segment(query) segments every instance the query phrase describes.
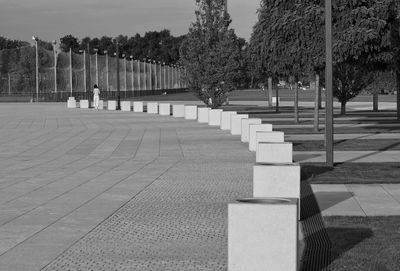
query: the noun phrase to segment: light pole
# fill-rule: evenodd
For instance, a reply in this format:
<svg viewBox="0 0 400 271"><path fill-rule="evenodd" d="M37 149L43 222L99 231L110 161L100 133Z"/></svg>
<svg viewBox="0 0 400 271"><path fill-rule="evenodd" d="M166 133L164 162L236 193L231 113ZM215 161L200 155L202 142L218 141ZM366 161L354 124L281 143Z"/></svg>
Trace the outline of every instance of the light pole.
<svg viewBox="0 0 400 271"><path fill-rule="evenodd" d="M86 94L87 88L86 83L87 85L86 76L86 54L85 50L79 50L79 52L83 54L83 68L84 70L83 75L84 91Z"/></svg>
<svg viewBox="0 0 400 271"><path fill-rule="evenodd" d="M39 67L38 50L38 38L34 36L32 36L32 38L35 42L35 46L36 64L36 70L35 68L36 74L36 101L38 104L39 87Z"/></svg>
<svg viewBox="0 0 400 271"><path fill-rule="evenodd" d="M152 68L151 61L149 58L148 61L150 65L149 64L150 68L150 75L149 80L150 78L149 83L150 86L149 87L151 91L153 89L152 78Z"/></svg>
<svg viewBox="0 0 400 271"><path fill-rule="evenodd" d="M119 64L119 44L118 39L115 39L116 47L116 53L117 71L117 110L120 110L120 87Z"/></svg>
<svg viewBox="0 0 400 271"><path fill-rule="evenodd" d="M162 67L163 73L163 86L164 90L167 89L166 84L166 69L165 62L163 62L163 69Z"/></svg>
<svg viewBox="0 0 400 271"><path fill-rule="evenodd" d="M144 74L144 81L145 85L144 86L144 90L147 91L147 71L146 67L147 65L146 58L143 58Z"/></svg>
<svg viewBox="0 0 400 271"><path fill-rule="evenodd" d="M137 60L136 61L138 65L138 89L141 90L141 73L140 66L140 62L141 61Z"/></svg>
<svg viewBox="0 0 400 271"><path fill-rule="evenodd" d="M109 72L108 57L108 52L109 51L105 50L102 52L105 54L106 60L106 83L107 95L109 91Z"/></svg>
<svg viewBox="0 0 400 271"><path fill-rule="evenodd" d="M134 56L130 55L131 65L131 81L132 91L132 96L135 88L134 87L134 64L133 57Z"/></svg>
<svg viewBox="0 0 400 271"><path fill-rule="evenodd" d="M125 84L124 86L125 96L126 98L127 84L127 72L126 61L125 54L122 54L122 56L124 60L124 79Z"/></svg>
<svg viewBox="0 0 400 271"><path fill-rule="evenodd" d="M90 45L91 44L87 43L87 47L88 61L87 69L88 71L88 83L90 84L86 85L90 88L88 88L88 92L90 92L91 84L91 69L90 52Z"/></svg>
<svg viewBox="0 0 400 271"><path fill-rule="evenodd" d="M332 55L332 4L331 0L325 0L325 17L326 39L326 115L325 126L326 148L326 165L332 168L334 164L333 143L333 82L332 84L333 78Z"/></svg>
<svg viewBox="0 0 400 271"><path fill-rule="evenodd" d="M69 51L70 65L70 90L71 95L72 97L73 89L73 85L72 87L73 82L72 71L72 49L71 47Z"/></svg>
<svg viewBox="0 0 400 271"><path fill-rule="evenodd" d="M56 44L57 44L56 40L54 40L52 41L54 56L54 85L55 83L54 88L56 94L57 92L57 69L56 71L57 63L57 57Z"/></svg>
<svg viewBox="0 0 400 271"><path fill-rule="evenodd" d="M93 49L95 53L95 62L96 78L96 84L97 86L99 85L99 81L98 66L98 49L96 48Z"/></svg>

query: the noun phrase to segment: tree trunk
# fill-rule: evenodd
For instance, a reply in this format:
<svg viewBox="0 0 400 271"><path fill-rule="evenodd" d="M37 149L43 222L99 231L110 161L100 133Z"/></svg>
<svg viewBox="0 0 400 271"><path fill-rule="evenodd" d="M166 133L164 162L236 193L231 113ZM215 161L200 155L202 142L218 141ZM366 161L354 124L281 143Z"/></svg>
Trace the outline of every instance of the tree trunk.
<svg viewBox="0 0 400 271"><path fill-rule="evenodd" d="M294 83L294 86L295 90L294 88L295 93L294 102L294 120L297 125L299 122L298 99L298 85L297 78Z"/></svg>
<svg viewBox="0 0 400 271"><path fill-rule="evenodd" d="M341 115L345 115L346 113L346 103L347 102L343 101L341 103Z"/></svg>
<svg viewBox="0 0 400 271"><path fill-rule="evenodd" d="M378 93L374 92L373 95L373 111L376 112L378 111Z"/></svg>
<svg viewBox="0 0 400 271"><path fill-rule="evenodd" d="M277 114L279 111L279 88L276 88L276 108L275 109Z"/></svg>
<svg viewBox="0 0 400 271"><path fill-rule="evenodd" d="M316 74L315 92L315 96L314 115L314 131L317 132L319 131L319 113L320 97L320 93L319 88L320 90L319 81L320 81L319 74Z"/></svg>
<svg viewBox="0 0 400 271"><path fill-rule="evenodd" d="M272 107L273 106L272 99L272 78L270 77L268 77L268 101L269 107Z"/></svg>

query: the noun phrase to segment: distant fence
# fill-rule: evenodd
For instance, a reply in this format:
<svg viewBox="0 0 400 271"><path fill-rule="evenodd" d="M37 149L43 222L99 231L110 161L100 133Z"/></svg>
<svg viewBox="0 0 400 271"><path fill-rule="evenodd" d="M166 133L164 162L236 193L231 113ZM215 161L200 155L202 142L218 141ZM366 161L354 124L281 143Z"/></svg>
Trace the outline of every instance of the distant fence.
<svg viewBox="0 0 400 271"><path fill-rule="evenodd" d="M147 62L130 59L112 57L108 55L77 53L71 51L67 53L47 50L38 46L38 75L36 71L36 48L30 46L14 49L0 50L0 101L23 101L27 100L37 101L66 101L69 96L75 96L76 98L85 97L90 94L94 84L98 84L103 99L117 97L117 65L119 65L120 97L125 98L165 93L178 93L187 87L184 79L185 69L175 65L165 65L159 62Z"/></svg>

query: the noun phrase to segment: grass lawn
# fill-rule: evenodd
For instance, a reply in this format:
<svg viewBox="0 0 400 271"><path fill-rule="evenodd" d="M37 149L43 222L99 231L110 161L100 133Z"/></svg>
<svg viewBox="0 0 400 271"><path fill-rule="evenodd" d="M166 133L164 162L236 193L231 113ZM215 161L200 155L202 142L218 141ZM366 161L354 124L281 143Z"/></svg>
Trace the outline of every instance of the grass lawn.
<svg viewBox="0 0 400 271"><path fill-rule="evenodd" d="M349 139L345 140L334 140L334 149L338 151L346 151L350 150L355 151L372 151L395 150L400 150L400 139L375 139L371 140L363 139L358 140L356 139ZM293 151L325 151L324 141L320 140L304 141L303 140L299 141L295 140L297 141L293 141Z"/></svg>
<svg viewBox="0 0 400 271"><path fill-rule="evenodd" d="M322 163L303 163L301 166L301 170L302 180L307 180L313 184L346 184L350 183L359 184L384 183L400 183L400 163L348 163L336 164L334 168L328 168Z"/></svg>
<svg viewBox="0 0 400 271"><path fill-rule="evenodd" d="M330 267L332 271L392 271L396 271L400 270L400 216L392 217L324 217L323 219L326 225L328 234L332 244Z"/></svg>

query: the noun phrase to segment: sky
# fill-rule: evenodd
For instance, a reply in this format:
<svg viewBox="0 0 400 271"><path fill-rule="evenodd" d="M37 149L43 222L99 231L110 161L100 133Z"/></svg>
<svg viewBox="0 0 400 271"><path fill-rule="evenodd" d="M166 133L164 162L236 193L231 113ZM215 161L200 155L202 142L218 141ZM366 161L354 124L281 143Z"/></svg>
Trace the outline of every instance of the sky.
<svg viewBox="0 0 400 271"><path fill-rule="evenodd" d="M8 38L29 41L33 34L41 39L47 41L57 40L66 35L70 34L80 39L87 36L91 38L105 36L115 37L120 34L132 36L138 33L142 35L147 31L159 31L163 29L169 29L174 36L181 35L187 33L190 23L195 20L195 0L0 0L0 35ZM252 28L257 19L256 11L260 4L260 0L228 0L228 10L232 19L231 27L235 29L237 35L248 40L251 34Z"/></svg>

